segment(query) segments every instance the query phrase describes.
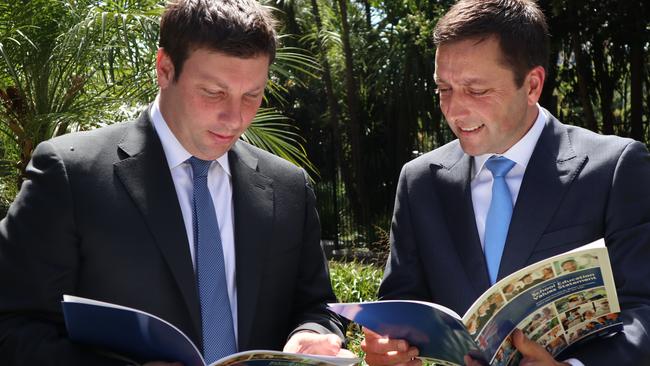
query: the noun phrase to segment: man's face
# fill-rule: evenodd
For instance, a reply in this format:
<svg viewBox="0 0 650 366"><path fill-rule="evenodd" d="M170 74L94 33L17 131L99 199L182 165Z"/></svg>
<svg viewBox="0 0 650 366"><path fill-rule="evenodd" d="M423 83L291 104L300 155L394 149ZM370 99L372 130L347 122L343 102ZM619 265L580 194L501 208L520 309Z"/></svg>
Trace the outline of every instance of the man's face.
<svg viewBox="0 0 650 366"><path fill-rule="evenodd" d="M175 71L170 58L163 49L159 50L156 64L160 91L160 107L162 115L176 137L186 150L194 156L206 160L216 159L228 151L250 124L262 102L264 89L267 81L269 59L266 54L244 59L200 48L191 51L183 66L182 71L177 80L174 80Z"/></svg>
<svg viewBox="0 0 650 366"><path fill-rule="evenodd" d="M439 45L436 52L435 71L434 77L438 87L441 109L452 131L459 139L464 152L472 156L490 153L503 153L523 137L535 121L537 114L536 104L540 94L544 78L544 71L542 67L535 67L526 76L522 87L516 87L513 72L506 65L497 38L492 36L480 42L476 39L470 39Z"/></svg>
<svg viewBox="0 0 650 366"><path fill-rule="evenodd" d="M488 303L484 303L480 305L479 309L479 313L482 314L486 313L488 309Z"/></svg>
<svg viewBox="0 0 650 366"><path fill-rule="evenodd" d="M567 261L562 264L562 267L565 272L572 272L576 270L577 269L576 262L572 261Z"/></svg>

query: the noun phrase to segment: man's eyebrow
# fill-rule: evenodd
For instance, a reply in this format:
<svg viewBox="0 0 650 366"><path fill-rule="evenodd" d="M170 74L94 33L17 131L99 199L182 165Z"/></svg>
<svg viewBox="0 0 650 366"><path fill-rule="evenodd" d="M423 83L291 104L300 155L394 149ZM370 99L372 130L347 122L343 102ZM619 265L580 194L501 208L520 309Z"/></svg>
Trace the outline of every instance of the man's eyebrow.
<svg viewBox="0 0 650 366"><path fill-rule="evenodd" d="M211 75L207 74L201 74L199 75L202 80L203 84L214 84L218 87L228 92L230 89L227 84L223 82L217 76ZM263 84L258 85L247 91L246 93L255 93L262 92L266 89L267 81L266 79Z"/></svg>
<svg viewBox="0 0 650 366"><path fill-rule="evenodd" d="M469 78L462 81L461 85L465 86L476 85L482 85L486 83L485 79L478 78L472 77L474 78ZM447 84L448 82L443 79L436 76L434 76L434 82L438 84L439 83L443 83Z"/></svg>
<svg viewBox="0 0 650 366"><path fill-rule="evenodd" d="M207 74L201 74L200 77L205 84L214 84L220 88L223 89L227 90L228 88L225 83L224 83L219 79L211 75Z"/></svg>
<svg viewBox="0 0 650 366"><path fill-rule="evenodd" d="M266 82L264 85L256 87L248 91L248 93L255 93L262 92L264 91L266 87Z"/></svg>
<svg viewBox="0 0 650 366"><path fill-rule="evenodd" d="M462 81L462 85L468 86L471 85L477 85L475 84L481 85L486 83L486 81L485 79L477 78L469 78Z"/></svg>

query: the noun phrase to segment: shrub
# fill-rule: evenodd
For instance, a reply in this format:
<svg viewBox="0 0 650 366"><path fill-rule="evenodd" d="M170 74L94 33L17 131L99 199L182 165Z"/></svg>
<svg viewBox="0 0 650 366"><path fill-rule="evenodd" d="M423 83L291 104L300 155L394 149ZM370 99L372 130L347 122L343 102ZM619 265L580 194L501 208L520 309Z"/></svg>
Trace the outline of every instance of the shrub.
<svg viewBox="0 0 650 366"><path fill-rule="evenodd" d="M383 269L373 264L365 264L357 262L342 262L330 261L330 275L333 288L339 302L360 302L377 300L377 293L383 274ZM360 327L351 322L346 331L346 336L348 343L348 348L362 359L364 354L359 345L362 339L362 333Z"/></svg>

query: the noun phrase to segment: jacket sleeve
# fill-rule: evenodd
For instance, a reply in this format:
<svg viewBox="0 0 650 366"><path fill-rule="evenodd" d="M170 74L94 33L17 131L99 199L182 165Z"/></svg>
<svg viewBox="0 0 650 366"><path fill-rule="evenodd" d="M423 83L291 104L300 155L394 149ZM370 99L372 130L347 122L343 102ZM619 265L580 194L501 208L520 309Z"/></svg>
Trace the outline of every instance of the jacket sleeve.
<svg viewBox="0 0 650 366"><path fill-rule="evenodd" d="M44 142L37 147L26 170L26 178L5 219L0 222L0 316L0 364L15 365L108 365L123 364L101 356L67 340L60 304L64 293L74 293L80 256L75 228L74 204L67 178L65 164L50 143Z"/></svg>
<svg viewBox="0 0 650 366"><path fill-rule="evenodd" d="M624 323L624 330L608 338L591 340L575 350L569 355L578 359L586 365L645 365L650 363L650 268L647 264L650 259L650 188L650 155L644 145L638 142L630 142L621 153L612 177L610 195L608 199L605 221L605 240L608 247L621 308L620 316Z"/></svg>
<svg viewBox="0 0 650 366"><path fill-rule="evenodd" d="M304 225L302 229L303 235L299 273L295 298L293 321L295 326L288 337L299 331L305 330L320 333L334 333L344 340L343 322L340 317L327 309L325 304L337 301L332 289L326 258L320 245L320 224L316 208L316 197L304 170L305 215Z"/></svg>
<svg viewBox="0 0 650 366"><path fill-rule="evenodd" d="M383 281L381 283L378 294L380 299L403 299L427 301L431 301L431 295L428 290L425 280L425 274L422 267L422 262L418 250L418 244L415 237L415 231L413 227L409 191L409 164L405 164L399 178L390 233L390 256L386 265Z"/></svg>

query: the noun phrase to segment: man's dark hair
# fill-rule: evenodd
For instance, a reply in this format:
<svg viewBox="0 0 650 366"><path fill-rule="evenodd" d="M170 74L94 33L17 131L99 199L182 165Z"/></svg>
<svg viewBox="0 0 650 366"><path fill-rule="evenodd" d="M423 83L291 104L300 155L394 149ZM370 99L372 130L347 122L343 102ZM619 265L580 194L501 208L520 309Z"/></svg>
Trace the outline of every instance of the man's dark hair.
<svg viewBox="0 0 650 366"><path fill-rule="evenodd" d="M537 66L548 67L549 50L548 27L543 13L534 0L460 0L439 20L434 30L433 39L436 45L476 38L480 42L492 36L496 37L505 58L504 62L512 69L517 87L521 87L528 71Z"/></svg>
<svg viewBox="0 0 650 366"><path fill-rule="evenodd" d="M159 44L171 58L175 71L173 79L177 80L182 70L182 67L190 52L199 48L204 48L241 58L249 58L261 55L268 55L271 63L275 57L277 39L275 29L275 21L269 10L254 0L172 0L167 6L161 18Z"/></svg>

